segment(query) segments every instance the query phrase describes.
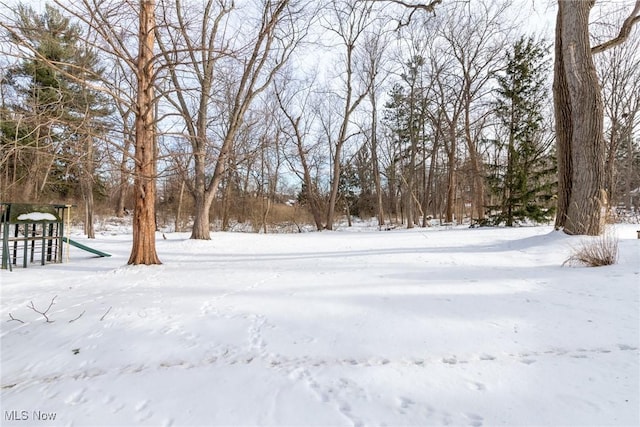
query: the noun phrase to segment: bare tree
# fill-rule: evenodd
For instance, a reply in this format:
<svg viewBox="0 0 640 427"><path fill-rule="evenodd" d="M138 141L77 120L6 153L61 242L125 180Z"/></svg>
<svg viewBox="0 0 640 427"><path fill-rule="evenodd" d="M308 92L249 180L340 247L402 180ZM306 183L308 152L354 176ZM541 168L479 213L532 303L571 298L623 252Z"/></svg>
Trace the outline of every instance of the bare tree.
<svg viewBox="0 0 640 427"><path fill-rule="evenodd" d="M276 82L274 90L283 119L281 127L287 139L294 147L296 162L287 159L291 169L300 179L303 183L305 201L313 217L317 231L324 229L322 217L319 189L313 173L313 167L310 152L316 148L317 144L309 143L309 139L313 138L312 130L313 122L316 117L316 111L312 108L313 82L295 82L290 75L285 75L282 82ZM294 165L299 162L301 170Z"/></svg>
<svg viewBox="0 0 640 427"><path fill-rule="evenodd" d="M370 87L369 94L369 100L371 108L370 125L368 140L370 148L372 172L374 183L376 203L376 214L378 222L378 226L381 227L385 225L384 214L383 193L381 181L380 163L378 157L378 148L379 92L389 74L385 67L385 61L387 61L385 54L390 43L389 37L389 33L385 28L385 24L377 22L370 31L366 31L363 47L364 54L363 75L363 79L367 82L366 86Z"/></svg>
<svg viewBox="0 0 640 427"><path fill-rule="evenodd" d="M596 0L558 0L558 9L556 25L556 42L554 72L554 102L556 122L559 184L558 207L556 227L561 228L568 234L600 235L603 230L604 213L608 204L605 188L605 145L603 137L603 102L592 54L602 52L624 42L629 35L633 26L640 21L640 0L636 1L633 9L623 23L617 36L596 46L591 46L589 30L589 14Z"/></svg>
<svg viewBox="0 0 640 427"><path fill-rule="evenodd" d="M93 85L94 89L102 91L124 106L123 111L131 111L135 114L134 125L135 143L134 166L134 198L133 243L128 264L161 264L156 252L155 239L156 225L155 216L157 143L156 99L154 88L156 75L155 38L155 0L141 0L137 5L126 2L103 0L81 0L71 3L59 0L54 0L59 7L91 29L93 45L135 77L135 87L129 91L121 92L121 87L113 85L107 80L102 81L102 85ZM137 41L132 43L133 36L131 28L137 29ZM130 93L135 94L135 100L129 97Z"/></svg>
<svg viewBox="0 0 640 427"><path fill-rule="evenodd" d="M605 167L606 175L605 186L609 203L613 206L620 202L626 202L627 208L631 208L629 197L632 188L630 187L632 180L630 176L632 170L629 166L628 161L633 159L633 154L627 156L627 164L619 164L620 153L628 150L633 129L640 114L640 54L637 48L640 42L640 31L635 30L631 33L627 42L595 56L595 62L600 78L603 96L605 124L605 132L606 154ZM625 188L620 188L619 182L624 184Z"/></svg>
<svg viewBox="0 0 640 427"><path fill-rule="evenodd" d="M242 10L231 0L208 0L200 10L192 10L190 16L181 1L162 1L164 28L168 29L157 37L167 66L171 87L163 94L184 125L186 137L191 147L190 158L183 166L185 179L189 176L185 169L193 162L193 179L185 181L195 201L192 239L210 239L209 211L233 157L232 148L251 104L271 83L278 70L286 63L301 36L296 20L301 16L303 3L295 0L262 0L258 5L244 4ZM241 16L249 11L254 6L252 18ZM213 141L218 140L212 160ZM230 17L234 10L238 13L231 22ZM208 165L215 164L214 170L208 170Z"/></svg>
<svg viewBox="0 0 640 427"><path fill-rule="evenodd" d="M341 105L339 124L337 134L327 133L331 141L332 159L331 187L327 211L326 228L332 230L333 226L340 182L343 150L345 144L350 137L351 117L371 90L370 82L362 87L357 87L357 49L364 32L371 22L372 4L342 0L332 0L329 6L326 28L337 38L343 51L342 64L344 68L341 79L343 87L341 88L342 92L338 95ZM325 122L325 129L329 130L329 123Z"/></svg>
<svg viewBox="0 0 640 427"><path fill-rule="evenodd" d="M430 68L431 78L435 81L430 94L435 103L435 113L431 115L431 119L435 134L440 136L445 151L447 178L444 221L448 223L453 223L457 197L457 184L458 142L458 132L460 123L464 110L462 92L458 90L457 75L451 71L450 64L439 48L435 48L430 55L431 64Z"/></svg>
<svg viewBox="0 0 640 427"><path fill-rule="evenodd" d="M119 122L113 128L112 143L106 145L107 153L114 179L111 186L115 190L113 208L117 217L123 217L127 210L127 198L131 184L132 168L130 164L133 158L131 151L135 141L135 112L131 107L135 102L135 82L131 80L133 76L128 72L126 61L112 61L113 65L107 77L114 88L115 93L119 93L114 103Z"/></svg>
<svg viewBox="0 0 640 427"><path fill-rule="evenodd" d="M494 77L495 72L501 64L501 53L506 48L511 28L506 22L505 12L510 5L510 0L504 1L475 1L473 9L466 6L447 12L448 18L440 31L445 42L444 50L453 57L456 64L456 73L461 77L460 86L463 111L462 115L464 136L468 152L473 184L472 199L473 217L480 221L484 220L485 176L481 148L479 144L482 134L482 128L489 110L481 104L491 90L489 84Z"/></svg>

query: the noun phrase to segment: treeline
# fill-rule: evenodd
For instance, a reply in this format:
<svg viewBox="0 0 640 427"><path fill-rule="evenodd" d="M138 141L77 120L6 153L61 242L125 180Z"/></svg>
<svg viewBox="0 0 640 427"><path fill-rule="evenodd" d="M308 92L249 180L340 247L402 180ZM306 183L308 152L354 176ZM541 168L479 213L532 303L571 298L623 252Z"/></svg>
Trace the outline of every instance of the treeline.
<svg viewBox="0 0 640 427"><path fill-rule="evenodd" d="M276 222L311 223L318 229L331 229L342 216L376 217L379 225L427 226L431 221L505 225L551 221L555 215L557 180L551 88L551 41L524 34L510 1L481 0L438 5L437 12L409 11L393 3L338 0L186 1L155 1L152 91L153 124L157 221L174 222L176 229L191 228L193 238L209 238L212 221L227 229L234 221L250 222L257 232ZM91 236L95 210L122 216L132 209L136 114L141 107L136 91L139 78L138 10L129 2L84 0L49 4L36 11L28 1L2 10L2 59L0 79L0 200L50 202L72 201L83 206L87 234ZM606 193L611 206L638 207L640 180L640 144L637 136L640 105L640 57L635 50L640 39L635 31L632 40L597 56L605 109Z"/></svg>

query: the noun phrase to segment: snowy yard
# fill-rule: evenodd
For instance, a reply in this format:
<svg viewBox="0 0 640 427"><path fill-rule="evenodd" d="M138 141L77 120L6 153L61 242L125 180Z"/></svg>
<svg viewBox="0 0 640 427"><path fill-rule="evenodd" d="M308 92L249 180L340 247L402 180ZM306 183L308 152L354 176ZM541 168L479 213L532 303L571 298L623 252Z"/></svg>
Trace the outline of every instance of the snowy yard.
<svg viewBox="0 0 640 427"><path fill-rule="evenodd" d="M113 254L112 258L94 258L91 254L71 247L71 263L1 271L1 426L112 426L145 425L153 426L266 425L372 426L439 425L469 426L560 425L640 425L639 322L640 240L636 239L637 225L617 226L621 255L618 265L596 268L560 266L582 238L570 237L546 227L506 229L430 229L265 235L215 232L211 241L190 241L187 234L168 234L157 241L162 267L127 267L131 236L108 232L91 241L74 236L75 240ZM54 302L45 317L27 305L43 312Z"/></svg>

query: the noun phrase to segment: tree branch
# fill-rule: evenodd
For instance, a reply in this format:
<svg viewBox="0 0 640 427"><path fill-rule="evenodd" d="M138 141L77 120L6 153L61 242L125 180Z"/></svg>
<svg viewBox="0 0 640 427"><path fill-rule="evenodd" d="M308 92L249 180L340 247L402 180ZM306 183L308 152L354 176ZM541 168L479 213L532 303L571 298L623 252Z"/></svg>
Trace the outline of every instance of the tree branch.
<svg viewBox="0 0 640 427"><path fill-rule="evenodd" d="M112 307L111 305L109 308L100 319L100 321L103 321L109 312L111 311Z"/></svg>
<svg viewBox="0 0 640 427"><path fill-rule="evenodd" d="M84 309L82 313L75 318L70 320L69 319L69 323L71 323L77 320L82 317L85 313Z"/></svg>
<svg viewBox="0 0 640 427"><path fill-rule="evenodd" d="M9 313L10 320L8 320L8 322L15 321L19 322L24 324L25 322L19 319L13 317L11 313Z"/></svg>
<svg viewBox="0 0 640 427"><path fill-rule="evenodd" d="M636 2L633 10L623 23L623 24L617 37L614 38L591 48L591 53L594 54L600 53L616 46L623 43L629 36L632 30L634 25L640 22L640 0L636 0Z"/></svg>
<svg viewBox="0 0 640 427"><path fill-rule="evenodd" d="M57 297L57 295L52 298L52 299L48 307L45 311L39 311L39 310L35 308L33 301L32 300L28 306L28 307L37 313L42 315L45 319L47 323L52 323L54 322L48 318L47 314L51 308L54 304Z"/></svg>
<svg viewBox="0 0 640 427"><path fill-rule="evenodd" d="M383 0L391 3L398 4L406 8L409 8L415 10L424 10L430 13L434 11L435 6L439 5L443 0L432 0L425 4L414 4L408 3L402 0Z"/></svg>
<svg viewBox="0 0 640 427"><path fill-rule="evenodd" d="M419 10L422 10L428 13L434 13L435 7L442 3L443 0L431 0L424 4L417 4L409 3L403 0L373 0L373 2L383 2L397 4L407 9L411 9L409 15L405 21L400 20L396 29L397 30L408 25L412 21L414 13Z"/></svg>

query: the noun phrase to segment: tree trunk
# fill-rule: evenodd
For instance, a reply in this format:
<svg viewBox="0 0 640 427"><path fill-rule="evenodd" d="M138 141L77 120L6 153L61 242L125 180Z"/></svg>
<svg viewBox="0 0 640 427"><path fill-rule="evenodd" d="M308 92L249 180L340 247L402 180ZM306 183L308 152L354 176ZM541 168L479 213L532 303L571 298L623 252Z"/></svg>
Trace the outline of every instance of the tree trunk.
<svg viewBox="0 0 640 427"><path fill-rule="evenodd" d="M206 206L204 194L197 194L194 199L194 220L192 230L191 239L210 240L210 224L209 207Z"/></svg>
<svg viewBox="0 0 640 427"><path fill-rule="evenodd" d="M371 129L371 158L376 198L376 208L379 228L384 226L384 215L382 191L377 149L377 123L378 119L377 108L377 98L375 89L372 89L370 93L370 99L372 107L371 118L372 122Z"/></svg>
<svg viewBox="0 0 640 427"><path fill-rule="evenodd" d="M303 148L301 139L298 139L297 143L298 151L303 169L303 180L306 186L309 205L317 230L320 231L324 228L322 221L322 217L315 184L311 177L310 169L307 162L306 155ZM299 136L297 129L295 133Z"/></svg>
<svg viewBox="0 0 640 427"><path fill-rule="evenodd" d="M335 213L335 208L338 196L339 185L341 170L341 154L343 142L341 136L336 146L336 150L333 161L332 181L326 221L326 229L333 230L333 225Z"/></svg>
<svg viewBox="0 0 640 427"><path fill-rule="evenodd" d="M191 188L194 201L193 213L194 217L194 221L191 234L190 239L210 240L210 208L212 202L208 203L206 183L205 166L206 161L204 151L194 153L193 157L194 161L194 184ZM210 187L210 191L217 193L217 188L213 191Z"/></svg>
<svg viewBox="0 0 640 427"><path fill-rule="evenodd" d="M554 113L556 128L557 165L558 181L557 213L555 225L556 229L561 229L566 225L567 215L572 186L571 180L573 167L571 153L571 143L573 136L573 126L571 122L572 116L569 91L564 70L562 30L562 16L564 5L560 0L556 24L555 47L554 78L553 85Z"/></svg>
<svg viewBox="0 0 640 427"><path fill-rule="evenodd" d="M81 189L85 205L85 213L84 230L87 237L91 239L95 238L95 234L93 221L94 207L93 187L94 169L94 157L93 142L91 138L87 138L85 151L86 155L85 159L79 163L82 170L82 178Z"/></svg>
<svg viewBox="0 0 640 427"><path fill-rule="evenodd" d="M184 197L184 193L186 184L184 180L182 180L181 187L179 195L177 210L175 220L174 230L177 232L181 232L182 230L182 223L181 219L182 213L182 209Z"/></svg>
<svg viewBox="0 0 640 427"><path fill-rule="evenodd" d="M619 131L620 125L615 117L612 118L611 132L606 147L607 151L605 165L606 176L605 179L606 199L612 207L616 205L615 194L615 184L617 172L617 166L616 155L620 144L621 132Z"/></svg>
<svg viewBox="0 0 640 427"><path fill-rule="evenodd" d="M119 183L117 191L115 207L115 213L117 217L123 217L126 209L126 202L127 190L129 183L129 170L127 163L131 143L130 132L128 131L123 134L125 138L125 143L123 148L122 157L119 166L119 175L118 177ZM126 129L129 129L128 125Z"/></svg>
<svg viewBox="0 0 640 427"><path fill-rule="evenodd" d="M82 197L83 197L85 206L85 210L84 231L88 238L93 239L95 238L95 233L93 221L94 206L93 187L92 182L88 180L92 179L87 176L83 176L83 182L81 184ZM88 175L87 171L84 171L84 175Z"/></svg>
<svg viewBox="0 0 640 427"><path fill-rule="evenodd" d="M440 132L435 132L433 144L430 155L430 166L424 192L424 201L423 214L424 212L423 221L423 227L428 226L428 220L427 216L430 201L432 204L432 212L435 218L435 213L433 210L433 200L435 196L434 192L432 192L435 172L437 165L437 155L439 150L440 140ZM437 126L440 127L439 119ZM425 168L426 166L426 158L425 160Z"/></svg>
<svg viewBox="0 0 640 427"><path fill-rule="evenodd" d="M626 208L629 210L633 209L632 180L632 176L634 168L634 146L632 136L632 129L635 118L636 113L634 111L628 119L626 130L627 153L626 168L625 190L626 198Z"/></svg>
<svg viewBox="0 0 640 427"><path fill-rule="evenodd" d="M467 99L465 103L464 116L464 128L465 138L469 152L469 159L471 167L472 177L472 202L471 219L472 223L475 218L481 224L485 217L484 212L484 179L482 159L478 150L477 144L471 134L471 120L470 116L471 100ZM470 88L466 88L466 93L470 92Z"/></svg>
<svg viewBox="0 0 640 427"><path fill-rule="evenodd" d="M155 17L155 0L141 0L140 9L139 50L137 64L137 76L138 86L135 125L135 163L134 192L133 245L128 264L161 264L156 252L155 241L156 224L155 219L156 163L154 109L153 58Z"/></svg>
<svg viewBox="0 0 640 427"><path fill-rule="evenodd" d="M561 44L558 70L564 74L567 92L555 99L561 102L569 102L570 122L565 122L563 115L556 119L561 133L569 126L571 136L569 147L558 145L559 157L570 155L572 168L570 177L564 176L559 180L570 179L571 184L566 211L564 230L567 234L599 235L602 231L606 202L604 161L605 157L605 147L603 135L603 103L598 79L591 52L588 22L590 10L594 2L578 0L560 0L559 5L559 32ZM556 111L567 109L566 105L556 106ZM570 173L565 169L562 173ZM565 101L564 95L569 95Z"/></svg>
<svg viewBox="0 0 640 427"><path fill-rule="evenodd" d="M455 134L454 123L450 124L449 139L445 145L447 149L448 160L447 183L447 193L446 202L445 221L449 223L453 222L454 217L456 186L456 157Z"/></svg>
<svg viewBox="0 0 640 427"><path fill-rule="evenodd" d="M415 204L414 199L415 195L414 193L415 189L416 161L417 143L415 134L411 142L411 150L408 174L408 179L404 182L407 188L406 192L405 205L407 221L407 228L410 229L414 228L415 222Z"/></svg>

